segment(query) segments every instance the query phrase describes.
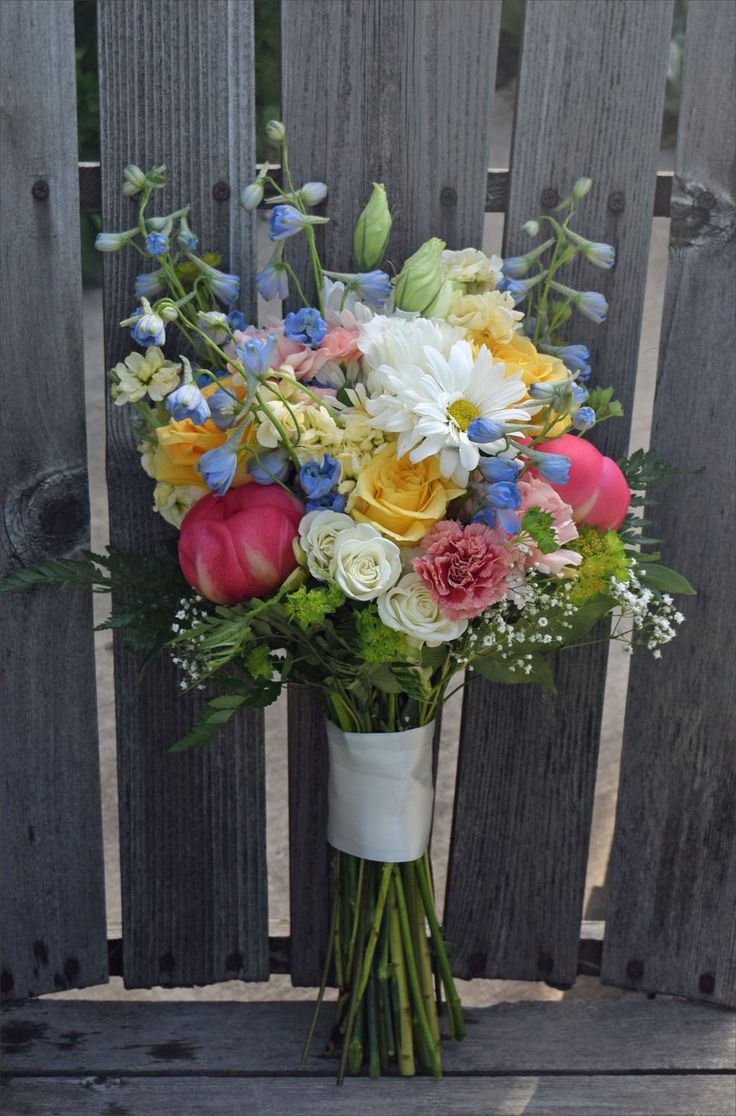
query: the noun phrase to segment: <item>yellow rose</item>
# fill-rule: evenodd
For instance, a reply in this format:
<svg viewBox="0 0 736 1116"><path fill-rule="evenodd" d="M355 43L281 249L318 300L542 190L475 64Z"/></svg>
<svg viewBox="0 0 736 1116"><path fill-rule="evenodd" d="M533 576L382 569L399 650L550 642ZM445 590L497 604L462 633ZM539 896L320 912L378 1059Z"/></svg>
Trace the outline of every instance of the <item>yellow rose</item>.
<svg viewBox="0 0 736 1116"><path fill-rule="evenodd" d="M154 455L153 470L156 480L171 485L198 485L206 489L204 480L195 467L204 453L223 444L229 432L219 430L212 420L207 420L204 424L196 425L188 418L180 421L172 420L165 426L159 427L156 432L158 444ZM245 484L250 480L247 470L248 457L244 454L239 463L233 486Z"/></svg>
<svg viewBox="0 0 736 1116"><path fill-rule="evenodd" d="M504 343L488 338L483 341L496 359L504 362L506 376L520 372L524 383L528 387L535 383L556 381L569 379L569 373L562 361L557 357L539 352L529 338L516 333L510 341ZM549 438L560 437L571 425L570 415L563 415L549 431ZM542 428L538 425L529 426L530 433Z"/></svg>
<svg viewBox="0 0 736 1116"><path fill-rule="evenodd" d="M444 517L448 502L465 491L440 476L438 461L435 456L413 464L407 455L397 460L395 443L382 448L359 473L356 485L349 498L348 510L355 521L370 524L398 544L414 544L420 541L435 522Z"/></svg>

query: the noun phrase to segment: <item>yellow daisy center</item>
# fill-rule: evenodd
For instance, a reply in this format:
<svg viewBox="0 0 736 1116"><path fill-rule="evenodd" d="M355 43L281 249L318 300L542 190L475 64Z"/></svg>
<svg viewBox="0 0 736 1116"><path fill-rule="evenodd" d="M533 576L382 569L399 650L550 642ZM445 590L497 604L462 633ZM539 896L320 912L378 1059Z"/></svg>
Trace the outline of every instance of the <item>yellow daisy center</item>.
<svg viewBox="0 0 736 1116"><path fill-rule="evenodd" d="M448 407L448 414L462 431L465 431L473 420L479 417L480 413L476 406L466 399L458 399Z"/></svg>

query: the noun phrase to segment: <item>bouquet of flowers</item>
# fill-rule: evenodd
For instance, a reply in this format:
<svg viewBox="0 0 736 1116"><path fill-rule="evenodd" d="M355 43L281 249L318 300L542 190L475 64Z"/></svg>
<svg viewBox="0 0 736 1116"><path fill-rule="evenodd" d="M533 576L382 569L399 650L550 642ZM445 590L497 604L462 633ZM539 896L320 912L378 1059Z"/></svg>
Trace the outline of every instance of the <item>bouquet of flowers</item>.
<svg viewBox="0 0 736 1116"><path fill-rule="evenodd" d="M240 282L211 254L200 255L187 208L151 217L147 206L166 185L165 168L125 168L123 190L137 202L137 220L128 231L99 234L97 248L108 253L129 247L154 264L135 279L136 308L123 323L137 347L109 372L113 403L130 408L143 468L153 479L153 508L179 531L177 555L91 555L25 569L3 583L6 590L50 581L116 592L108 627L124 627L133 650L151 655L167 652L181 671L181 690L206 690L201 716L175 750L204 745L240 709L271 704L285 684L311 686L323 696L330 757L328 838L335 851L329 947L317 1010L331 975L340 989L331 1047L340 1057L338 1080L365 1067L375 1077L395 1062L401 1074L441 1070L439 1017L445 1000L450 1037L463 1037L463 1017L435 907L427 849L432 819L432 742L438 715L450 691L479 677L502 683L536 682L553 689L550 653L585 643L599 621L613 613L612 637L646 645L657 657L682 620L670 594L692 591L686 581L645 553L644 491L667 470L644 453L617 464L583 437L594 425L622 413L609 388L590 388L589 350L559 337L574 312L602 322L608 309L602 295L565 286L559 272L581 253L596 267L612 267L614 250L576 234L570 222L592 183L581 178L555 212L524 225L533 245L525 255L503 260L472 248L452 252L436 237L423 244L392 277L381 268L393 224L384 188L377 183L354 228L355 274L326 271L314 235L328 187L316 181L294 186L283 125L272 121L268 133L283 149L281 182L266 164L240 197L248 213L268 198L273 255L256 280L264 299L298 298L304 305L258 328L236 309ZM298 278L284 248L296 236L305 237L312 276Z"/></svg>

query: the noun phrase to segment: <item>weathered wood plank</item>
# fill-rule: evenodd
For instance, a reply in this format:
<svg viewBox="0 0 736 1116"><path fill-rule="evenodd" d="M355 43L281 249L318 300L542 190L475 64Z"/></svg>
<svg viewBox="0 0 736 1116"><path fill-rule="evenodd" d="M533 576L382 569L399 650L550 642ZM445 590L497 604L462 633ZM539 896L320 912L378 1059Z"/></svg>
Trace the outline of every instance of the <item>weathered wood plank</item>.
<svg viewBox="0 0 736 1116"><path fill-rule="evenodd" d="M329 1036L334 1005L325 1005L312 1055L303 1071L298 1068L313 1005L307 1002L277 1003L88 1002L67 1000L27 1003L2 1013L2 1046L4 1070L8 1075L73 1074L175 1075L182 1073L221 1076L301 1073L305 1076L333 1076L334 1061L320 1057L320 1044ZM466 1011L467 1039L461 1043L446 1042L443 1055L447 1074L551 1073L727 1072L733 1070L736 1039L736 1017L713 1007L648 999L635 1000L513 1003Z"/></svg>
<svg viewBox="0 0 736 1116"><path fill-rule="evenodd" d="M324 180L330 189L325 210L331 221L321 232L322 259L334 270L351 269L352 227L374 181L383 181L396 218L387 256L399 265L426 237L442 236L451 247L482 243L490 117L500 6L495 0L430 0L418 5L395 0L287 0L282 6L283 108L290 139L290 160L295 173L303 178ZM327 857L324 844L326 793L324 747L317 710L311 699L291 699L292 798L304 804L292 823L292 877L293 977L295 984L318 984L328 913ZM297 268L304 264L303 248L290 246Z"/></svg>
<svg viewBox="0 0 736 1116"><path fill-rule="evenodd" d="M101 184L100 167L98 163L79 163L80 208L87 210L99 210L101 206ZM485 202L485 212L505 212L507 205L509 178L509 171L492 169L488 171ZM672 180L672 174L668 172L657 173L653 215L657 217L669 217ZM280 168L272 168L272 173L279 174ZM260 206L266 210L265 201Z"/></svg>
<svg viewBox="0 0 736 1116"><path fill-rule="evenodd" d="M670 258L651 444L657 455L686 471L662 490L661 502L652 510L653 534L664 539L663 561L684 572L698 589L698 597L684 599L685 623L659 663L646 654L637 655L632 665L610 882L603 976L607 982L736 1004L736 654L733 633L736 626L736 602L733 556L736 545L736 471L733 449L736 409L733 355L736 345L732 306L736 282L736 176L734 172L732 107L736 94L733 60L736 49L736 8L693 0L688 8L686 60L673 197Z"/></svg>
<svg viewBox="0 0 736 1116"><path fill-rule="evenodd" d="M334 1079L304 1081L286 1077L212 1079L183 1076L145 1078L111 1077L9 1079L5 1089L6 1116L112 1116L151 1116L241 1116L246 1110L264 1116L345 1116L346 1112L369 1116L466 1116L470 1113L502 1116L664 1116L734 1116L734 1077L722 1075L650 1076L446 1077L442 1080L383 1078L374 1082L366 1078L349 1079L343 1089L335 1089Z"/></svg>
<svg viewBox="0 0 736 1116"><path fill-rule="evenodd" d="M139 664L118 643L116 665L125 979L129 988L161 984L191 985L232 978L267 979L268 959L263 748L263 723L259 714L242 718L208 750L180 755L166 750L192 722L197 702L178 698L175 671L165 664L153 667L139 686L136 675ZM172 186L151 204L171 208L191 201L191 222L202 248L220 251L224 263L243 277L243 309L252 312L253 224L237 208L238 189L251 177L254 165L252 7L250 1L215 0L203 6L193 0L119 3L104 0L99 6L100 68L104 228L130 228L133 206L120 192L121 168L130 161L145 167L166 162ZM113 544L122 549L148 551L173 533L151 511L151 482L140 468L128 416L112 406L108 414L108 476ZM129 253L106 257L105 296L106 366L123 358L132 343L117 323L130 312L137 260Z"/></svg>
<svg viewBox="0 0 736 1116"><path fill-rule="evenodd" d="M0 182L4 211L1 276L0 322L6 365L0 393L3 414L10 417L0 444L4 507L0 532L0 577L43 559L70 557L89 544L89 508L85 442L81 280L79 242L73 3L10 0L0 6L1 139ZM104 982L108 978L91 595L51 589L2 598L0 629L2 736L2 777L0 793L0 842L3 852L0 934L3 955L2 994L12 998ZM44 59L44 79L39 81L38 58Z"/></svg>
<svg viewBox="0 0 736 1116"><path fill-rule="evenodd" d="M601 718L606 645L566 653L558 663L556 699L528 687L494 687L478 680L468 689L465 703L446 912L447 935L457 946L454 962L458 975L535 979L566 985L574 981ZM580 174L588 174L596 183L580 212L579 231L617 246L617 266L606 274L582 262L570 281L573 287L604 290L612 307L607 323L599 328L576 317L573 338L590 346L596 384L612 384L630 412L635 377L672 6L658 0L611 4L604 0L528 0L520 77L506 234L507 252L521 251L520 224L541 209L543 191L554 189L561 198ZM626 449L629 419L605 424L597 444L614 457Z"/></svg>

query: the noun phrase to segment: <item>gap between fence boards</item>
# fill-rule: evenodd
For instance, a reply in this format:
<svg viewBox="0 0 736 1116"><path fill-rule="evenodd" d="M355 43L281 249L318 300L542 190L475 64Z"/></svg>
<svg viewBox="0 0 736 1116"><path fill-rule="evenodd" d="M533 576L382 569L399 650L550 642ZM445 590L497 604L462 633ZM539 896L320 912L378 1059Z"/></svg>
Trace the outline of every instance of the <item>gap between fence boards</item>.
<svg viewBox="0 0 736 1116"><path fill-rule="evenodd" d="M87 211L99 211L101 207L101 179L100 164L95 162L80 162L79 167L79 183L80 209ZM509 171L505 169L488 169L485 204L485 213L504 213L507 207L509 181ZM671 172L659 172L656 179L653 213L653 217L671 217L671 197L673 176ZM219 202L229 200L232 190L230 185L219 181L213 184L214 195ZM621 193L613 192L609 203L612 210L617 212L621 210ZM280 183L280 167L270 167L270 174ZM259 208L266 209L265 203L261 203Z"/></svg>
<svg viewBox="0 0 736 1116"><path fill-rule="evenodd" d="M581 927L578 956L577 974L598 977L600 972L605 925L604 921L583 921ZM291 935L269 935L269 966L271 974L288 974L291 970ZM109 976L114 977L123 977L123 943L117 927L113 931L113 935L108 941ZM569 987L556 985L552 982L545 982L554 987Z"/></svg>

